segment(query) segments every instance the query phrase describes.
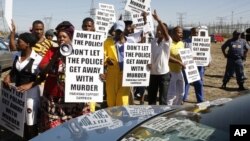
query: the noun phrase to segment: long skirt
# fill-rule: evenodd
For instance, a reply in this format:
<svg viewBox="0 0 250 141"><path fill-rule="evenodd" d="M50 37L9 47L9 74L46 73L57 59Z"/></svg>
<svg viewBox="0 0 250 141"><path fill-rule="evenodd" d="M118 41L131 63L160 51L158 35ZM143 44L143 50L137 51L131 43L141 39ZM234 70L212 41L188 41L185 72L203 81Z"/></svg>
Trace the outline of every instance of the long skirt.
<svg viewBox="0 0 250 141"><path fill-rule="evenodd" d="M64 98L60 97L51 97L53 96L47 97L43 96L41 99L41 114L40 131L42 132L55 127L63 123L64 122L81 115L88 113L90 113L90 108L88 104L86 103L66 103L64 102Z"/></svg>

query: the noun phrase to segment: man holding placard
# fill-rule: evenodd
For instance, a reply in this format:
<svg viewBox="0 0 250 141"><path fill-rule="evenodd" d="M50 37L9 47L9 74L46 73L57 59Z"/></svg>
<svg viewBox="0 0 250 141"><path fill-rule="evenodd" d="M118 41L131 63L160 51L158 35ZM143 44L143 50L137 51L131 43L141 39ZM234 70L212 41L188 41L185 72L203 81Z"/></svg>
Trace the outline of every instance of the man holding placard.
<svg viewBox="0 0 250 141"><path fill-rule="evenodd" d="M123 67L124 49L124 45L126 41L125 35L124 33L125 27L125 23L120 20L115 23L114 27L115 35L113 38L107 38L107 39L104 43L104 52L105 66L107 67L107 71L105 75L106 79L106 87L107 99L107 103L109 107L116 106L124 105L128 105L129 103L130 88L128 87L123 87L122 85Z"/></svg>
<svg viewBox="0 0 250 141"><path fill-rule="evenodd" d="M198 103L203 102L203 94L204 96L203 89L203 81L204 71L204 67L202 66L198 66L199 76L200 74L200 80L198 80L194 82L193 81L193 85L194 87L197 100ZM187 39L184 40L185 46L185 48L189 48L192 49L192 36L198 36L198 29L194 27L195 28L191 28L191 37ZM186 101L189 93L190 84L188 82L187 77L184 71L183 72L185 83L185 89L183 99L183 101Z"/></svg>

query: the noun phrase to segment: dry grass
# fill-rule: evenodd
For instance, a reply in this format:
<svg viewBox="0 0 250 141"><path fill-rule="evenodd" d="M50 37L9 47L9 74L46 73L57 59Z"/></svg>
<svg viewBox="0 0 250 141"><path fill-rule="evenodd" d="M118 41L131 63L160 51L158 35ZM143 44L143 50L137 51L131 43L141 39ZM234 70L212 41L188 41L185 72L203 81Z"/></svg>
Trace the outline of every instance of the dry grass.
<svg viewBox="0 0 250 141"><path fill-rule="evenodd" d="M206 67L204 81L204 86L205 100L212 100L223 97L233 97L250 92L248 91L240 91L242 92L237 91L238 87L235 76L232 78L227 85L228 88L226 90L220 89L221 84L222 86L222 81L224 74L226 63L226 57L225 59L222 53L221 48L222 43L215 43L217 44L212 43L211 48L212 61L209 67ZM248 57L246 62L245 63L245 73L246 75L249 79L245 81L244 87L250 88L250 76L249 78L250 70L250 62ZM190 102L196 102L196 98L195 96L193 87L191 86L190 94L189 99ZM249 56L249 52L248 55Z"/></svg>

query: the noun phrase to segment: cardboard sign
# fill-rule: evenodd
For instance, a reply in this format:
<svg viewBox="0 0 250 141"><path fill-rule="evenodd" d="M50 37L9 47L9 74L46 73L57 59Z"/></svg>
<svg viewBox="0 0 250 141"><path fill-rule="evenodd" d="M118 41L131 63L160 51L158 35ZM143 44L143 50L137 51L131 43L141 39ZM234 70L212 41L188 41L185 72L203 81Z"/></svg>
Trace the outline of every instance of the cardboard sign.
<svg viewBox="0 0 250 141"><path fill-rule="evenodd" d="M108 13L109 13L110 20L108 21L110 21L110 25L113 25L116 21L116 15L114 5L109 4L99 3L99 9L100 9Z"/></svg>
<svg viewBox="0 0 250 141"><path fill-rule="evenodd" d="M12 18L13 0L5 0L5 4L4 15L5 20L6 19L8 26L10 29L11 31L12 29L11 22Z"/></svg>
<svg viewBox="0 0 250 141"><path fill-rule="evenodd" d="M25 118L26 100L26 98L27 92L23 93L17 92L15 86L11 86L10 89L2 87L1 85L0 106L0 124L7 129L12 132L22 137L23 137L24 126Z"/></svg>
<svg viewBox="0 0 250 141"><path fill-rule="evenodd" d="M142 13L140 12L143 11L147 12L148 7L150 7L151 0L127 0L126 7L125 5L125 10L132 12L138 13Z"/></svg>
<svg viewBox="0 0 250 141"><path fill-rule="evenodd" d="M142 11L141 13L137 13L133 12L131 13L133 24L135 27L134 32L137 32L142 31L147 34L148 33L152 33L150 34L154 35L152 31L154 31L154 24L151 10L149 7L147 10L147 22L148 23L144 24L143 16L141 15Z"/></svg>
<svg viewBox="0 0 250 141"><path fill-rule="evenodd" d="M208 65L210 62L210 48L211 46L210 37L205 37L193 36L192 39L192 46L193 58L196 63L197 66L208 66Z"/></svg>
<svg viewBox="0 0 250 141"><path fill-rule="evenodd" d="M111 26L110 23L110 16L109 18L110 14L109 13L100 9L98 9L96 10L95 19L95 28L96 32L104 33L104 38L106 38L108 34L108 32Z"/></svg>
<svg viewBox="0 0 250 141"><path fill-rule="evenodd" d="M150 71L147 68L147 64L150 64L151 58L151 44L147 44L131 43L126 43L124 46L124 61L123 80L122 85L125 86L148 86L149 84Z"/></svg>
<svg viewBox="0 0 250 141"><path fill-rule="evenodd" d="M200 78L200 77L198 69L196 64L194 60L193 59L192 53L190 49L191 48L183 48L185 49L180 49L179 52L182 62L186 65L185 72L185 73L187 77L188 83L190 83L194 82L201 79Z"/></svg>
<svg viewBox="0 0 250 141"><path fill-rule="evenodd" d="M65 102L103 102L103 82L99 79L99 75L103 72L103 63L104 59L103 54L104 54L103 47L104 35L101 33L85 31L81 31L75 30L72 44L73 46L73 53L66 57L66 67L65 90Z"/></svg>

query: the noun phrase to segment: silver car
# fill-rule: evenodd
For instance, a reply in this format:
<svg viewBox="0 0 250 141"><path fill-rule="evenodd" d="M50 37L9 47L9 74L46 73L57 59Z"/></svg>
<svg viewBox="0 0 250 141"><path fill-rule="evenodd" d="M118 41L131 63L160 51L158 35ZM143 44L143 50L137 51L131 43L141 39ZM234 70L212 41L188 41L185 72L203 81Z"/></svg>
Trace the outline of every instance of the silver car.
<svg viewBox="0 0 250 141"><path fill-rule="evenodd" d="M10 52L9 48L6 44L1 38L0 40L0 72L1 74L2 70L4 70L8 69L12 67L13 60L13 56L12 52Z"/></svg>

